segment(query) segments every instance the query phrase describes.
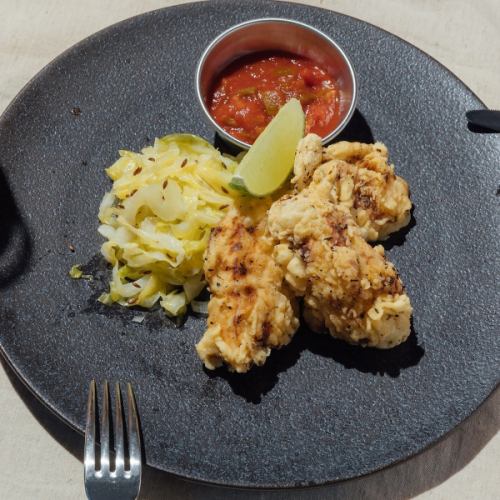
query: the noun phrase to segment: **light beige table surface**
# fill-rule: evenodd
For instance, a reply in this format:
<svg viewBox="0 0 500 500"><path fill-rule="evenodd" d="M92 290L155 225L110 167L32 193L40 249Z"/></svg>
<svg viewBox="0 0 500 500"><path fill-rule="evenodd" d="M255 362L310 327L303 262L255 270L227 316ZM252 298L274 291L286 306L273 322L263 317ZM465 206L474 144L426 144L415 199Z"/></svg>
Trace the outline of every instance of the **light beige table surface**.
<svg viewBox="0 0 500 500"><path fill-rule="evenodd" d="M389 499L417 497L425 499L500 499L500 393L498 389L478 411L443 440L414 458L368 477L328 487L298 492L239 492L191 484L151 470L145 471L141 499L307 499L352 498ZM339 11L370 22L398 35L432 55L459 76L489 107L500 109L500 0L332 0L316 1L303 2ZM82 484L81 438L69 431L45 410L4 366L0 371L0 499L52 500L85 498ZM0 113L31 77L60 52L86 36L112 23L142 12L181 2L154 0L0 0Z"/></svg>

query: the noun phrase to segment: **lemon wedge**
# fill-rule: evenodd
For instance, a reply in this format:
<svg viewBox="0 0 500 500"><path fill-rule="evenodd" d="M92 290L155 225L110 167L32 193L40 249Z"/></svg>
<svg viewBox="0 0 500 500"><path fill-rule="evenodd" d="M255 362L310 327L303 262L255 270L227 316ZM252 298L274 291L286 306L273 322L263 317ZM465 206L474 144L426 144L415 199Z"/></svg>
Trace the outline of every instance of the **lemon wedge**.
<svg viewBox="0 0 500 500"><path fill-rule="evenodd" d="M256 140L240 163L230 183L233 188L244 190L252 195L260 197L265 196L279 189L287 179L292 170L297 146L299 141L304 136L305 118L301 103L293 97L279 111Z"/></svg>

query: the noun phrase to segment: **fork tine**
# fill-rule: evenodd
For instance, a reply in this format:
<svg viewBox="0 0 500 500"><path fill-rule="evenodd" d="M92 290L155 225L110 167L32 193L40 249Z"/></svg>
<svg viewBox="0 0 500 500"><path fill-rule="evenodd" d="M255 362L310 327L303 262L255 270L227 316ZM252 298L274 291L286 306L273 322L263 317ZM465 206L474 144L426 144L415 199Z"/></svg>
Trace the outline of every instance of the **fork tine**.
<svg viewBox="0 0 500 500"><path fill-rule="evenodd" d="M109 386L107 381L104 381L103 392L102 417L100 431L101 455L101 462L100 469L102 473L109 473L110 464L109 441L110 436L109 419Z"/></svg>
<svg viewBox="0 0 500 500"><path fill-rule="evenodd" d="M127 385L128 413L128 437L130 461L130 470L132 475L141 477L141 466L142 462L141 457L141 442L139 424L134 393L131 385L129 382Z"/></svg>
<svg viewBox="0 0 500 500"><path fill-rule="evenodd" d="M95 446L96 424L96 385L95 380L92 380L90 384L87 407L87 414L85 435L84 456L84 471L86 476L90 473L95 471Z"/></svg>
<svg viewBox="0 0 500 500"><path fill-rule="evenodd" d="M115 459L115 471L118 476L122 476L124 471L124 427L122 413L123 411L121 397L120 385L117 381L115 385L115 429L114 429L116 458Z"/></svg>

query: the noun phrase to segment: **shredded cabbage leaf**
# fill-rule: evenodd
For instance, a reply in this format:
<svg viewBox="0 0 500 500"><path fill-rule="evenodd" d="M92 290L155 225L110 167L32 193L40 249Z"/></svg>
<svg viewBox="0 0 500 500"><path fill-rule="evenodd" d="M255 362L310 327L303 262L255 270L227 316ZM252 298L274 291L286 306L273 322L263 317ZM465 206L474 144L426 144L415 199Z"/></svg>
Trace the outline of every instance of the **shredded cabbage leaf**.
<svg viewBox="0 0 500 500"><path fill-rule="evenodd" d="M70 277L74 279L78 279L82 278L83 274L83 272L80 267L79 265L73 265L70 270L69 273Z"/></svg>
<svg viewBox="0 0 500 500"><path fill-rule="evenodd" d="M91 281L93 280L93 276L89 274L84 274L83 270L79 267L81 266L77 264L72 266L69 272L69 276L74 279L82 279Z"/></svg>
<svg viewBox="0 0 500 500"><path fill-rule="evenodd" d="M206 284L203 278L203 255L207 245L211 228L215 226L240 194L229 185L238 163L235 158L222 154L202 138L188 134L175 134L154 140L154 145L146 147L139 153L124 150L120 151L120 158L105 171L113 182L112 189L104 195L99 208L100 234L106 239L101 248L102 255L113 267L110 283L109 292L101 295L99 301L106 304L118 303L124 306L140 306L151 309L158 301L169 316L178 316L184 314L189 303L202 291Z"/></svg>

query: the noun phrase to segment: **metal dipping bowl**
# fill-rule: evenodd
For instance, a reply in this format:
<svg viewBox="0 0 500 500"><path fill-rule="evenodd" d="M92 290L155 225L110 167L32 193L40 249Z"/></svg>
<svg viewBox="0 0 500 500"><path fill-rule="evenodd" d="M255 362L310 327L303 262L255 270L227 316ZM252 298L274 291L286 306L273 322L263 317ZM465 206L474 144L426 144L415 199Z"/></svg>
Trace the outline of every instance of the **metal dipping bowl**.
<svg viewBox="0 0 500 500"><path fill-rule="evenodd" d="M319 30L298 21L276 18L263 18L244 22L228 29L215 38L209 45L199 60L196 72L196 87L198 99L209 121L215 128L221 137L240 148L248 149L251 145L234 137L224 130L212 117L208 108L208 99L215 80L226 67L239 58L254 53L272 51L282 51L308 58L326 70L335 78L338 88L341 120L337 127L322 139L323 144L327 143L340 133L348 123L355 109L357 97L356 77L351 63L344 51L330 38Z"/></svg>

